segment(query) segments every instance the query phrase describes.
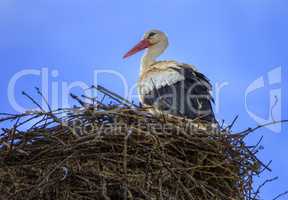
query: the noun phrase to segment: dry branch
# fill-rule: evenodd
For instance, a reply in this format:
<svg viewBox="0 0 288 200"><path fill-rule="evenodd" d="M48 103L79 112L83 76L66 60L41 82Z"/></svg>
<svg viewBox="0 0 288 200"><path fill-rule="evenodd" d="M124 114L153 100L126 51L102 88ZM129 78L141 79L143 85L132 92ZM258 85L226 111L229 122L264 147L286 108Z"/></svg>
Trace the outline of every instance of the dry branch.
<svg viewBox="0 0 288 200"><path fill-rule="evenodd" d="M209 123L198 120L190 121L186 119L166 116L165 121L150 115L145 110L134 105L101 87L107 97L111 96L119 104L113 105L95 99L92 104L86 102L75 95L71 95L81 106L73 108L44 111L38 103L39 111L33 111L22 114L14 115L4 113L1 122L11 120L16 122L11 129L3 129L0 139L0 191L1 199L25 200L30 199L40 200L89 199L110 200L127 199L160 199L227 200L259 200L259 190L253 191L253 177L257 175L264 169L269 169L256 156L259 144L252 146L247 146L244 141L247 133L232 134L230 131L237 118L232 123L228 128L218 129L213 128ZM30 129L21 132L21 125L30 123ZM36 123L32 124L31 119L39 119ZM24 93L29 99L33 97Z"/></svg>

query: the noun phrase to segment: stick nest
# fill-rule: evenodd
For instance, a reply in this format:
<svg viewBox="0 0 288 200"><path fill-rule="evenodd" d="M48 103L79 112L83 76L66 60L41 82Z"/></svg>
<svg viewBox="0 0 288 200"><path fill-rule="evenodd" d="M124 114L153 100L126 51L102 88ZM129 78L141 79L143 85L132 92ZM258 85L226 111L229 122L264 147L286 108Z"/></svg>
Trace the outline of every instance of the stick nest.
<svg viewBox="0 0 288 200"><path fill-rule="evenodd" d="M0 121L15 120L13 128L4 129L0 141L0 189L1 199L25 200L29 199L42 200L73 200L109 200L133 199L144 200L156 199L229 200L243 200L258 199L252 188L253 176L258 174L266 167L256 158L257 146L246 146L244 140L246 134L233 134L226 128L213 128L209 123L198 120L190 120L165 116L157 117L151 115L141 108L129 108L121 106L90 106L46 112L42 111L28 112L17 115L7 115ZM20 131L23 124L30 128Z"/></svg>

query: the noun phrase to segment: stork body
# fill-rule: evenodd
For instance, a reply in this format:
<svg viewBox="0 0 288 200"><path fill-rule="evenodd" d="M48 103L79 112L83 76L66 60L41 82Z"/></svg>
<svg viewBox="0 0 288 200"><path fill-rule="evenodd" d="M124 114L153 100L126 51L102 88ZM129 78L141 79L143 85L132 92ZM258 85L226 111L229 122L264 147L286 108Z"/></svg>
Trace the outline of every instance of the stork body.
<svg viewBox="0 0 288 200"><path fill-rule="evenodd" d="M215 121L215 119L211 104L213 100L210 94L211 86L210 82L204 75L197 71L195 67L191 65L175 62L177 61L156 61L156 58L164 52L168 45L168 40L165 34L158 30L153 30L146 32L142 41L141 41L124 56L125 58L132 55L141 50L147 48L147 50L142 58L141 62L140 77L138 83L138 91L141 103L146 106L152 107L153 112L159 112L193 119L198 118L207 121Z"/></svg>

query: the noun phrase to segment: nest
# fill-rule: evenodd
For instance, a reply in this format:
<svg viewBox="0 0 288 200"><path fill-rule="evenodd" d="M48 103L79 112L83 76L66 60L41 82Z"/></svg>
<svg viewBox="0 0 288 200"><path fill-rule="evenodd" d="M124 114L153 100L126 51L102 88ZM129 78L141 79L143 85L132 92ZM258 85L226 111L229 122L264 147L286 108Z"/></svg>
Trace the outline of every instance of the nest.
<svg viewBox="0 0 288 200"><path fill-rule="evenodd" d="M230 200L243 200L258 199L258 193L252 191L253 177L261 172L266 167L256 158L257 146L246 146L244 140L246 133L233 134L226 128L213 128L209 123L198 120L190 120L165 116L157 117L151 115L141 108L132 108L125 106L119 106L87 104L83 107L44 112L45 110L5 116L1 121L12 120L16 122L11 129L4 129L0 141L0 199L6 199L25 200L29 199L42 200L74 199L81 200L115 200L127 199L150 200L155 199ZM19 130L22 124L30 124L30 128L24 131Z"/></svg>

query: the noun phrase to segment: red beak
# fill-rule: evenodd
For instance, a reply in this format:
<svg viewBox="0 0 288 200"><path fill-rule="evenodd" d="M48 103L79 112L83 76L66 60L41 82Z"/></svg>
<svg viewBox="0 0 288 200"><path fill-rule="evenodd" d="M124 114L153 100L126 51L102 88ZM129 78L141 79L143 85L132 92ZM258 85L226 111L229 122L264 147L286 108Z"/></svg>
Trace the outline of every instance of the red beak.
<svg viewBox="0 0 288 200"><path fill-rule="evenodd" d="M151 45L147 39L143 39L123 56L124 59L135 54L136 53L149 47L150 45L151 47Z"/></svg>

